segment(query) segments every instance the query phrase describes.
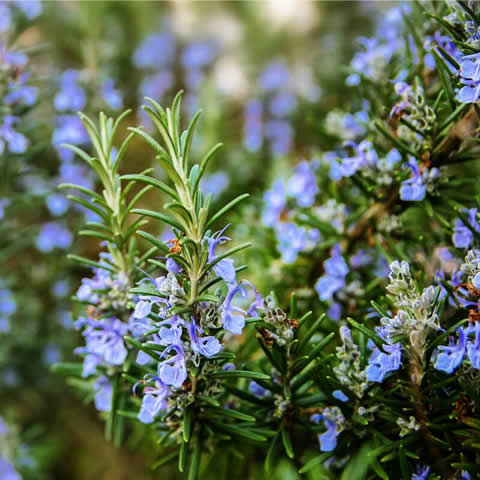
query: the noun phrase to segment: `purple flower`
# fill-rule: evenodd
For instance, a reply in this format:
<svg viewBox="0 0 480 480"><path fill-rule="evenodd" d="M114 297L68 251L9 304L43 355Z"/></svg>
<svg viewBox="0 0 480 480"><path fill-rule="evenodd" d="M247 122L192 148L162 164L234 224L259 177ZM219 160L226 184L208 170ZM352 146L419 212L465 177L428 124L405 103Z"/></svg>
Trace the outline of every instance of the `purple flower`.
<svg viewBox="0 0 480 480"><path fill-rule="evenodd" d="M315 288L322 301L330 300L334 294L336 292L344 287L346 283L346 277L349 271L347 263L341 254L340 246L338 244L332 248L332 256L324 262L325 274L316 281Z"/></svg>
<svg viewBox="0 0 480 480"><path fill-rule="evenodd" d="M175 39L173 33L167 30L165 30L160 33L150 35L144 39L141 45L135 52L133 60L135 65L139 68L145 68L160 69L170 65L174 58L175 52Z"/></svg>
<svg viewBox="0 0 480 480"><path fill-rule="evenodd" d="M348 177L352 176L355 173L361 168L366 167L371 167L375 166L378 160L378 156L370 141L365 140L357 144L352 141L346 142L345 146L351 147L354 152L354 156L343 158L341 166L343 176Z"/></svg>
<svg viewBox="0 0 480 480"><path fill-rule="evenodd" d="M95 395L94 400L96 409L99 411L103 411L108 412L111 410L112 390L112 386L110 382L107 377L102 375L95 384Z"/></svg>
<svg viewBox="0 0 480 480"><path fill-rule="evenodd" d="M105 101L113 110L118 110L122 108L123 104L123 98L120 90L115 88L115 84L113 79L106 79L102 85L102 94Z"/></svg>
<svg viewBox="0 0 480 480"><path fill-rule="evenodd" d="M174 355L167 358L159 363L158 370L158 374L161 381L167 385L177 388L181 387L187 378L186 362L183 348L178 344L169 346L162 352L162 358L174 351Z"/></svg>
<svg viewBox="0 0 480 480"><path fill-rule="evenodd" d="M299 206L302 207L309 207L313 205L316 195L319 191L319 189L316 182L315 175L309 163L304 161L302 162L294 168L294 172L288 183L288 193L296 199Z"/></svg>
<svg viewBox="0 0 480 480"><path fill-rule="evenodd" d="M462 212L467 213L468 223L471 228L464 224L462 220L456 218L454 225L452 240L456 248L469 248L474 239L474 235L471 229L475 230L475 231L480 233L480 225L477 220L477 208L473 208L468 210L463 208Z"/></svg>
<svg viewBox="0 0 480 480"><path fill-rule="evenodd" d="M463 329L458 329L459 339L457 345L450 337L448 346L439 346L438 349L434 365L435 368L449 374L456 370L463 360L466 352L466 342L467 338Z"/></svg>
<svg viewBox="0 0 480 480"><path fill-rule="evenodd" d="M289 122L282 120L268 120L264 126L264 135L270 142L270 149L273 155L285 155L290 151L293 140L293 129Z"/></svg>
<svg viewBox="0 0 480 480"><path fill-rule="evenodd" d="M203 68L212 62L215 54L215 50L212 44L208 42L196 42L186 46L182 53L180 60L183 67L189 70L197 70Z"/></svg>
<svg viewBox="0 0 480 480"><path fill-rule="evenodd" d="M428 477L430 471L430 467L426 466L420 467L422 466L418 466L417 471L416 473L412 475L411 480L426 480Z"/></svg>
<svg viewBox="0 0 480 480"><path fill-rule="evenodd" d="M424 199L426 195L427 189L415 158L411 157L409 162L407 164L412 171L413 176L409 179L402 182L400 190L400 196L401 200L406 201L420 201Z"/></svg>
<svg viewBox="0 0 480 480"><path fill-rule="evenodd" d="M56 216L60 216L64 214L68 210L69 202L65 196L61 194L52 194L47 197L46 202L48 209L52 215Z"/></svg>
<svg viewBox="0 0 480 480"><path fill-rule="evenodd" d="M108 318L100 320L95 320L82 318L77 321L77 326L87 326L82 333L86 340L86 346L78 348L74 352L78 354L86 354L84 361L82 376L87 377L95 372L98 365L102 364L116 366L123 364L128 353L123 341L123 336L128 332L128 325L115 318Z"/></svg>
<svg viewBox="0 0 480 480"><path fill-rule="evenodd" d="M183 269L182 268L175 260L171 258L167 258L166 263L166 267L167 271L172 273L177 274L181 273Z"/></svg>
<svg viewBox="0 0 480 480"><path fill-rule="evenodd" d="M200 354L207 358L209 358L217 354L222 350L222 346L217 338L210 336L198 337L197 333L203 334L203 330L195 324L195 321L192 317L191 323L188 327L189 335L190 335L191 345L193 352Z"/></svg>
<svg viewBox="0 0 480 480"><path fill-rule="evenodd" d="M289 72L286 66L283 62L279 61L274 61L267 66L262 73L259 79L260 88L266 91L270 91L278 89L287 86L289 79Z"/></svg>
<svg viewBox="0 0 480 480"><path fill-rule="evenodd" d="M349 400L349 398L340 390L336 390L332 392L332 396L337 399L343 402L348 402Z"/></svg>
<svg viewBox="0 0 480 480"><path fill-rule="evenodd" d="M75 70L69 69L62 74L60 80L60 89L54 99L54 104L57 111L63 112L68 110L76 112L83 109L86 103L86 94L83 88L78 85L79 76L79 72Z"/></svg>
<svg viewBox="0 0 480 480"><path fill-rule="evenodd" d="M167 404L167 399L170 393L170 389L160 378L153 376L152 378L155 382L155 386L145 386L143 393L144 394L140 411L137 418L143 423L147 424L152 423L157 415L162 411L166 410Z"/></svg>
<svg viewBox="0 0 480 480"><path fill-rule="evenodd" d="M277 93L273 97L270 102L270 112L274 117L281 118L289 115L295 110L297 102L295 95L292 92L284 90Z"/></svg>
<svg viewBox="0 0 480 480"><path fill-rule="evenodd" d="M22 480L22 476L17 472L12 464L5 458L0 458L0 478L3 480Z"/></svg>
<svg viewBox="0 0 480 480"><path fill-rule="evenodd" d="M469 358L473 368L480 369L480 323L477 321L474 326L469 327L469 333L474 333L475 337L474 341L469 340L467 346L467 350ZM460 336L460 330L459 333Z"/></svg>
<svg viewBox="0 0 480 480"><path fill-rule="evenodd" d="M64 250L69 248L72 243L72 235L65 226L55 222L49 222L44 224L43 224L35 242L38 249L39 250L47 253L52 251L56 248L62 249Z"/></svg>
<svg viewBox="0 0 480 480"><path fill-rule="evenodd" d="M294 223L279 223L275 230L277 236L278 248L282 256L282 261L287 264L292 263L296 260L298 253L306 248L307 239L305 229Z"/></svg>
<svg viewBox="0 0 480 480"><path fill-rule="evenodd" d="M0 126L0 155L4 152L6 145L9 151L14 154L20 154L25 152L28 146L28 141L26 137L22 134L16 131L13 127L19 120L18 118L10 115L5 115L3 119L3 125Z"/></svg>
<svg viewBox="0 0 480 480"><path fill-rule="evenodd" d="M391 345L386 344L382 347L387 353L382 352L377 346L374 350L368 361L368 366L366 370L367 378L369 381L382 383L387 372L398 370L401 364L401 343L396 343Z"/></svg>
<svg viewBox="0 0 480 480"><path fill-rule="evenodd" d="M205 194L212 193L215 197L219 195L225 191L229 185L230 181L228 176L224 171L219 171L205 177L200 181L200 188Z"/></svg>
<svg viewBox="0 0 480 480"><path fill-rule="evenodd" d="M235 295L238 293L244 294L244 290L247 286L253 289L256 294L256 290L251 283L247 281L243 281L242 283L230 289L222 305L221 318L221 322L225 330L235 334L241 334L245 324L245 316L248 312L232 304Z"/></svg>
<svg viewBox="0 0 480 480"><path fill-rule="evenodd" d="M464 86L460 90L457 95L457 99L462 103L476 103L480 97L480 53L464 56L458 73Z"/></svg>
<svg viewBox="0 0 480 480"><path fill-rule="evenodd" d="M329 452L335 450L337 443L337 438L340 432L344 418L337 406L331 408L325 408L322 414L315 414L311 416L310 420L318 424L322 421L326 431L318 436L321 452Z"/></svg>
<svg viewBox="0 0 480 480"><path fill-rule="evenodd" d="M90 140L87 132L80 118L76 115L59 115L56 120L57 126L53 133L52 140L52 144L59 153L61 159L65 162L72 161L75 155L74 152L61 146L63 144L82 145L89 144Z"/></svg>
<svg viewBox="0 0 480 480"><path fill-rule="evenodd" d="M253 152L258 151L261 147L263 142L262 127L263 105L259 100L254 99L247 102L245 108L245 119L243 143L246 149Z"/></svg>
<svg viewBox="0 0 480 480"><path fill-rule="evenodd" d="M262 221L265 226L272 227L278 222L279 218L286 206L286 194L284 185L281 180L276 180L273 185L271 190L267 191L264 196L265 207L262 213Z"/></svg>
<svg viewBox="0 0 480 480"><path fill-rule="evenodd" d="M270 392L266 389L254 381L251 381L248 388L249 392L259 398L263 398L269 395Z"/></svg>
<svg viewBox="0 0 480 480"><path fill-rule="evenodd" d="M160 71L154 74L145 76L140 85L140 90L142 97L150 97L155 99L160 100L163 96L172 86L174 82L174 77L171 71Z"/></svg>
<svg viewBox="0 0 480 480"><path fill-rule="evenodd" d="M230 241L230 238L222 235L228 225L208 238L207 237L208 245L208 262L215 262L213 269L217 276L223 279L230 288L236 285L236 273L233 259L229 258L226 258L216 261L217 256L215 252L217 245L220 245Z"/></svg>

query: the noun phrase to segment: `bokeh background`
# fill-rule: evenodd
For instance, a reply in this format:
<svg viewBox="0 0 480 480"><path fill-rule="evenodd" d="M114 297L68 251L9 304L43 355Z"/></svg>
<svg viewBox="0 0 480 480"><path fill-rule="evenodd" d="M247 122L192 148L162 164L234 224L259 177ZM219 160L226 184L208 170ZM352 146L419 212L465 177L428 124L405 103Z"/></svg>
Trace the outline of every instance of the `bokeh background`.
<svg viewBox="0 0 480 480"><path fill-rule="evenodd" d="M248 254L249 275L261 290L277 287L281 295L282 280L275 272L275 255L269 233L258 225L263 193L277 177L303 159L312 159L317 149L328 150L335 124L331 111L348 110L351 87L346 85L347 65L358 46L358 37L372 35L392 2L279 0L206 2L74 1L17 2L0 0L1 89L8 88L6 49L27 54L26 81L35 91L35 101L21 111L22 132L29 147L21 155L2 152L0 169L0 415L15 427L9 430L20 450L24 479L99 480L178 478L173 470L150 471L154 444L142 432L134 433L123 451L116 450L103 440L103 427L93 407L75 388L49 368L55 361L74 359L73 348L79 344L79 333L72 328L71 297L85 272L66 259L69 251L94 259L99 251L99 243L75 235L88 216L56 189L60 183L77 183L95 187L95 180L79 160L60 147L65 141L88 148L88 141L76 115L78 109L95 116L102 110L114 115L126 108L133 109L124 125L136 125L144 119L139 108L145 95L167 105L179 89L185 90L185 113L190 116L198 107L204 111L193 152L201 152L219 140L226 146L215 160L203 188L213 192L222 203L245 191L253 195L245 208L230 218L237 241L259 239ZM126 172L139 172L151 166L152 155L141 142L134 142L124 166ZM143 200L151 209L160 208L163 200L152 195ZM283 479L298 477L281 464L275 475Z"/></svg>

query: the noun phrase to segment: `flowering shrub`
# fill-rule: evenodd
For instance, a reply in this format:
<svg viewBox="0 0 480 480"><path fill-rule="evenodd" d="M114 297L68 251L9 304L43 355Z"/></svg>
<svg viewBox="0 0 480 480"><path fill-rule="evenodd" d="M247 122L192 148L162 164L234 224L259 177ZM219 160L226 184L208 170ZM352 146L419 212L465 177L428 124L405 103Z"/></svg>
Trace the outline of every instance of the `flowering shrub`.
<svg viewBox="0 0 480 480"><path fill-rule="evenodd" d="M302 82L301 68L291 58L270 58L254 71L257 88L243 94L241 105L209 82L230 48L211 36L180 38L173 18L165 15L159 29L131 41L120 61L127 63L136 83L130 90L113 73L115 55L89 38L85 54L59 67L48 88L38 79L32 60L8 39L43 13L41 2L0 2L0 159L2 170L0 197L1 260L6 267L0 280L0 385L10 399L23 397L25 423L36 423L34 405L73 394L92 404L120 458L140 449L140 462L154 469L175 468L186 478L332 478L473 479L479 473L480 331L480 235L478 174L480 99L480 8L476 1L418 2L393 7L382 16L374 38L362 37L345 74L345 97L322 118L317 114L329 103L311 77ZM0 479L41 478L41 467L22 439L28 429L12 427L17 415L3 412L0 421ZM245 187L243 169L249 158L266 159L254 168L263 177ZM222 136L226 121L234 123L225 154L220 154L222 144L207 145L211 138ZM140 96L145 103L136 119L129 110L111 117ZM198 130L201 104L206 104L208 133ZM240 116L214 113L219 103L230 103L225 112L240 112ZM167 99L180 84L186 88L164 109ZM78 424L73 408L59 420ZM66 376L49 378L44 367ZM48 127L39 122L41 115L49 115ZM30 212L23 222L18 211ZM90 113L105 109L95 120ZM47 96L50 108L40 106Z"/></svg>

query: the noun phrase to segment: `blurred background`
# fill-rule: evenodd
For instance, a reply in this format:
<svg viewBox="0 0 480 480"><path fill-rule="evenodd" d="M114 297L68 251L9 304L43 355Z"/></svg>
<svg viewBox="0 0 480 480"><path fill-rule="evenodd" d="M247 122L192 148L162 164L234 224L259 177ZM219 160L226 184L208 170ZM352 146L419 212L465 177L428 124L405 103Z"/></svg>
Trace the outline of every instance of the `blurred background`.
<svg viewBox="0 0 480 480"><path fill-rule="evenodd" d="M179 88L185 91L184 114L190 117L199 107L204 111L194 147L195 156L220 140L226 146L216 158L202 188L215 194L216 201L223 203L246 191L253 196L246 207L227 220L234 225L237 242L259 238L258 246L248 252L249 275L260 290L272 288L272 272L275 268L274 253L268 250L269 233L258 225L263 193L273 180L302 160L313 158L317 149L328 150L336 119L327 112L348 111L350 87L346 85L347 66L358 46L358 37L372 35L391 2L278 0L219 2L55 1L1 1L0 6L0 94L5 99L1 107L0 156L0 415L9 426L7 435L0 439L0 453L14 447L22 478L72 480L177 478L175 471L150 471L153 444L142 431L134 433L124 451L115 450L103 440L103 426L94 409L65 379L51 372L48 366L60 360L71 360L80 339L72 324L70 299L85 272L66 259L68 251L93 259L99 251L99 244L75 235L84 222L93 220L91 213L71 203L56 187L61 183L79 183L92 189L96 182L79 158L60 146L67 142L89 149L88 138L75 113L80 110L95 117L101 110L113 115L130 108L124 127L146 121L139 108L145 95L168 105ZM124 166L125 172L139 172L151 166L152 155L141 142L133 142ZM153 195L143 200L152 209L160 209L163 201ZM295 473L279 469L279 479L296 478ZM12 78L15 83L16 98L11 97ZM17 478L4 473L0 480Z"/></svg>

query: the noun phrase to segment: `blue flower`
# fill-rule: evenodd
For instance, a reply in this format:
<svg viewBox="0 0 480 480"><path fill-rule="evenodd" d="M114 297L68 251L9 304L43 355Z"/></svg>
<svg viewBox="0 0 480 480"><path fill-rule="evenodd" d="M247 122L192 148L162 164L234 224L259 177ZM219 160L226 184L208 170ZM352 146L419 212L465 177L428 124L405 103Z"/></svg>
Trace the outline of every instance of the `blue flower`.
<svg viewBox="0 0 480 480"><path fill-rule="evenodd" d="M207 42L193 42L183 49L180 59L181 63L184 68L189 69L197 70L203 68L212 62L215 54L215 49L211 43Z"/></svg>
<svg viewBox="0 0 480 480"><path fill-rule="evenodd" d="M273 97L270 102L270 112L274 117L281 118L289 115L295 110L297 102L295 95L292 92L284 90L277 93Z"/></svg>
<svg viewBox="0 0 480 480"><path fill-rule="evenodd" d="M62 74L60 80L60 89L54 99L54 104L57 111L65 111L69 110L75 112L83 109L86 103L86 94L83 88L78 84L79 78L79 72L69 69Z"/></svg>
<svg viewBox="0 0 480 480"><path fill-rule="evenodd" d="M289 73L288 69L285 64L281 61L274 61L269 64L264 70L260 76L259 80L259 84L260 88L266 91L270 91L278 89L287 86L289 81Z"/></svg>
<svg viewBox="0 0 480 480"><path fill-rule="evenodd" d="M469 327L469 333L474 333L475 337L474 341L469 341L467 345L467 350L469 358L473 368L480 369L480 322L477 321L473 327Z"/></svg>
<svg viewBox="0 0 480 480"><path fill-rule="evenodd" d="M457 99L462 103L476 103L480 97L480 53L464 56L460 66L459 75L461 77L461 81L464 85L457 94Z"/></svg>
<svg viewBox="0 0 480 480"><path fill-rule="evenodd" d="M417 471L417 473L413 474L411 478L411 480L426 480L428 477L430 471L430 467L428 466L418 466Z"/></svg>
<svg viewBox="0 0 480 480"><path fill-rule="evenodd" d="M76 115L59 115L56 120L57 126L53 133L52 140L53 145L59 154L62 161L67 162L72 161L75 155L73 151L63 147L61 145L65 144L80 145L86 145L90 142L88 134L80 118Z"/></svg>
<svg viewBox="0 0 480 480"><path fill-rule="evenodd" d="M346 277L349 271L347 263L341 254L340 246L337 244L332 250L332 256L324 262L325 274L316 281L315 288L322 301L330 300L334 294L336 292L344 287L346 283Z"/></svg>
<svg viewBox="0 0 480 480"><path fill-rule="evenodd" d="M305 229L294 223L279 223L275 230L278 243L278 249L280 252L282 257L282 261L287 264L292 263L296 260L298 253L306 248L307 244L307 237Z"/></svg>
<svg viewBox="0 0 480 480"><path fill-rule="evenodd" d="M406 201L420 201L424 199L426 195L427 189L415 158L411 157L409 162L407 164L412 171L413 176L409 179L402 182L400 190L400 196L401 200Z"/></svg>
<svg viewBox="0 0 480 480"><path fill-rule="evenodd" d="M398 370L401 364L401 343L396 343L391 345L386 344L382 347L387 353L382 352L379 348L375 348L368 362L368 366L366 370L367 378L369 381L382 383L387 372Z"/></svg>
<svg viewBox="0 0 480 480"><path fill-rule="evenodd" d="M480 233L480 225L477 220L477 208L472 208L468 210L466 209L461 210L465 213L467 213L468 223L471 228L464 224L462 220L456 218L454 225L452 240L456 248L469 248L472 243L474 239L474 235L471 229L475 230L475 231Z"/></svg>
<svg viewBox="0 0 480 480"><path fill-rule="evenodd" d="M222 346L217 338L210 336L198 337L197 332L202 334L203 330L195 324L195 321L192 317L191 323L188 327L191 343L192 351L202 355L209 358L217 354L222 350Z"/></svg>
<svg viewBox="0 0 480 480"><path fill-rule="evenodd" d="M110 382L106 376L102 375L98 379L95 384L95 396L94 398L95 406L98 411L102 411L109 412L111 409L112 392L113 390L112 386Z"/></svg>
<svg viewBox="0 0 480 480"><path fill-rule="evenodd" d="M262 130L262 126L263 104L258 100L255 99L247 101L244 112L245 117L244 131L243 138L243 143L246 149L252 152L258 151L261 147L263 142Z"/></svg>
<svg viewBox="0 0 480 480"><path fill-rule="evenodd" d="M270 149L273 155L285 155L290 151L293 141L294 130L290 123L284 120L270 120L264 123L264 135L270 142Z"/></svg>
<svg viewBox="0 0 480 480"><path fill-rule="evenodd" d="M220 195L222 193L228 188L230 181L229 177L224 171L219 171L214 173L203 178L200 182L200 187L202 191L206 194L212 193L215 197Z"/></svg>
<svg viewBox="0 0 480 480"><path fill-rule="evenodd" d="M348 402L349 400L349 398L340 390L336 390L332 392L332 396L337 399L343 402Z"/></svg>
<svg viewBox="0 0 480 480"><path fill-rule="evenodd" d="M230 288L236 285L236 273L233 259L229 258L224 258L219 261L216 261L217 256L215 252L217 245L220 245L230 241L230 238L222 235L228 225L208 238L207 237L208 247L208 262L215 262L213 269L217 276L223 279Z"/></svg>
<svg viewBox="0 0 480 480"><path fill-rule="evenodd" d="M248 388L249 392L259 398L263 398L269 395L270 392L266 389L254 381L251 381Z"/></svg>
<svg viewBox="0 0 480 480"><path fill-rule="evenodd" d="M288 183L288 193L296 199L299 206L302 207L309 207L313 205L316 195L319 191L319 189L316 182L315 175L309 163L304 161L295 167L293 171L293 174Z"/></svg>
<svg viewBox="0 0 480 480"><path fill-rule="evenodd" d="M35 242L38 249L39 250L47 253L52 251L56 248L62 249L64 250L69 248L72 243L72 235L65 226L55 222L50 222L43 224L37 237Z"/></svg>
<svg viewBox="0 0 480 480"><path fill-rule="evenodd" d="M59 194L52 194L47 197L46 202L48 209L52 215L56 216L60 216L64 214L68 210L69 202L65 195Z"/></svg>
<svg viewBox="0 0 480 480"><path fill-rule="evenodd" d="M466 336L463 329L458 329L459 339L457 344L450 338L448 346L439 346L437 355L435 360L434 367L439 370L449 373L453 373L462 362L466 352Z"/></svg>
<svg viewBox="0 0 480 480"><path fill-rule="evenodd" d="M173 351L174 355L167 358L159 363L158 368L158 376L164 384L177 388L181 387L187 378L187 374L185 354L180 344L168 346L162 353L162 357L165 357Z"/></svg>
<svg viewBox="0 0 480 480"><path fill-rule="evenodd" d="M153 422L156 416L167 408L167 399L170 394L170 389L160 378L153 376L147 374L146 379L150 379L155 381L155 386L145 386L143 392L143 398L141 408L137 418L143 423L148 424ZM135 391L136 386L134 386Z"/></svg>
<svg viewBox="0 0 480 480"><path fill-rule="evenodd" d="M22 476L17 472L12 464L5 458L0 458L0 478L3 480L22 480Z"/></svg>
<svg viewBox="0 0 480 480"><path fill-rule="evenodd" d="M170 65L174 58L175 52L175 39L173 33L167 30L165 30L160 33L150 35L144 39L139 48L135 51L133 60L135 65L139 68L145 68L160 69Z"/></svg>
<svg viewBox="0 0 480 480"><path fill-rule="evenodd" d="M264 196L265 207L262 213L262 221L265 226L272 227L277 223L286 206L286 194L284 185L281 180L276 180L273 185L271 190L267 191Z"/></svg>
<svg viewBox="0 0 480 480"><path fill-rule="evenodd" d="M102 85L102 94L105 101L113 110L118 110L122 108L123 104L123 98L120 90L115 88L115 84L113 79L106 79Z"/></svg>
<svg viewBox="0 0 480 480"><path fill-rule="evenodd" d="M115 318L108 318L100 320L82 318L77 321L77 326L87 326L82 333L86 340L86 346L75 349L75 353L80 354L86 354L83 367L82 377L87 377L95 372L98 365L106 365L117 366L122 365L126 358L128 353L123 341L123 336L128 332L128 325Z"/></svg>
<svg viewBox="0 0 480 480"><path fill-rule="evenodd" d="M329 452L335 450L337 443L337 438L343 427L344 418L337 406L330 408L325 408L322 414L315 414L311 416L310 420L318 424L322 421L326 431L318 436L321 452Z"/></svg>
<svg viewBox="0 0 480 480"><path fill-rule="evenodd" d="M18 118L10 115L5 115L3 119L3 125L0 126L0 156L4 151L7 145L9 151L14 154L19 154L24 153L27 149L29 143L26 137L22 134L16 131L13 127L19 120Z"/></svg>
<svg viewBox="0 0 480 480"><path fill-rule="evenodd" d="M247 286L253 289L256 294L258 293L251 283L247 281L243 281L243 282L230 289L225 299L222 304L221 315L221 323L224 329L235 334L241 334L245 324L245 315L246 315L252 312L252 306L247 313L243 308L237 307L232 304L234 298L237 293L244 295L244 291ZM258 300L258 294L255 299Z"/></svg>

